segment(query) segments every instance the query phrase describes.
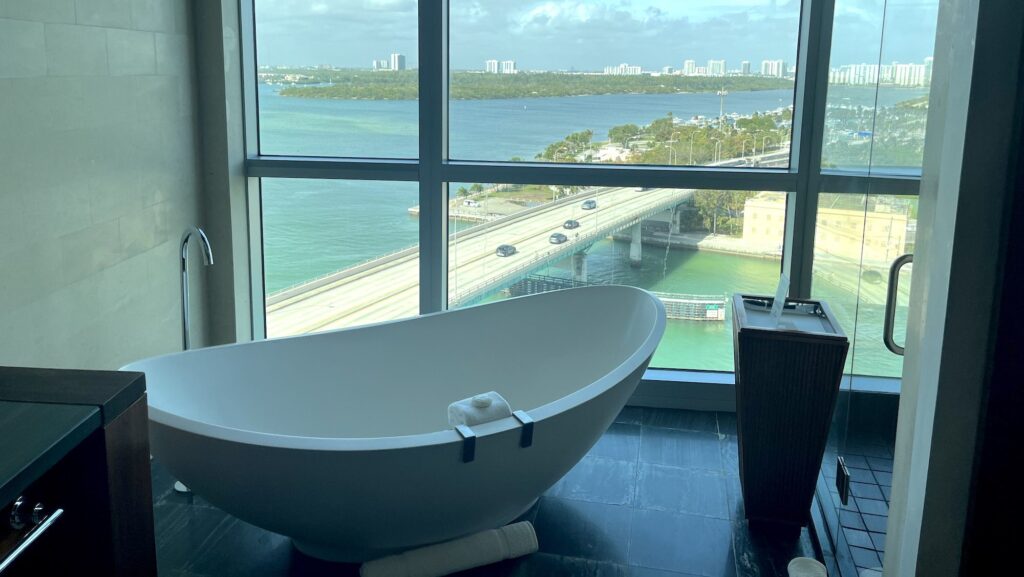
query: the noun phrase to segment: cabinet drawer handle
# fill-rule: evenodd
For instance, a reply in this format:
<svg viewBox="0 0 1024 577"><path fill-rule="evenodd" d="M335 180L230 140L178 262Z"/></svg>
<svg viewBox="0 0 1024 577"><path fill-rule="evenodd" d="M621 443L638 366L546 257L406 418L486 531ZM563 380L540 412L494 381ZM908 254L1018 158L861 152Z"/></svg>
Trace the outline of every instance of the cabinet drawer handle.
<svg viewBox="0 0 1024 577"><path fill-rule="evenodd" d="M0 562L0 573L3 573L9 566L13 564L22 553L37 539L52 526L55 521L64 513L64 509L57 509L45 516L41 516L42 510L41 504L37 504L33 509L32 514L32 522L36 523L18 542L17 546L4 558ZM12 526L14 521L12 513Z"/></svg>

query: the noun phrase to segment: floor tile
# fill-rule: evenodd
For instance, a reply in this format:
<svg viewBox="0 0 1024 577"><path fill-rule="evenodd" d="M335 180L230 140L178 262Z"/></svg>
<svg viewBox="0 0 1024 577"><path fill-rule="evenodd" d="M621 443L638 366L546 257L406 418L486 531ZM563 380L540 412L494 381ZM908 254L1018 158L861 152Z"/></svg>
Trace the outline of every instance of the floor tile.
<svg viewBox="0 0 1024 577"><path fill-rule="evenodd" d="M697 411L644 408L643 423L646 426L717 434L718 430L716 413L708 411Z"/></svg>
<svg viewBox="0 0 1024 577"><path fill-rule="evenodd" d="M616 505L632 505L635 492L637 473L637 463L589 456L583 459L545 494L555 497Z"/></svg>
<svg viewBox="0 0 1024 577"><path fill-rule="evenodd" d="M168 570L190 570L192 562L208 543L211 537L220 526L234 520L222 512L211 507L195 507L176 503L160 502L154 508L155 523L154 527L158 562L158 567L161 571Z"/></svg>
<svg viewBox="0 0 1024 577"><path fill-rule="evenodd" d="M542 497L535 525L541 552L615 563L626 563L630 529L631 509L627 507L547 497Z"/></svg>
<svg viewBox="0 0 1024 577"><path fill-rule="evenodd" d="M856 566L860 568L874 568L880 566L880 560L875 550L856 547L850 547L850 551Z"/></svg>
<svg viewBox="0 0 1024 577"><path fill-rule="evenodd" d="M640 466L637 484L637 495L636 506L640 508L690 514L729 519L729 508L725 480L722 474L704 469L689 469L669 467L644 463Z"/></svg>
<svg viewBox="0 0 1024 577"><path fill-rule="evenodd" d="M638 425L641 425L643 421L643 407L624 407L615 419L615 423Z"/></svg>
<svg viewBox="0 0 1024 577"><path fill-rule="evenodd" d="M868 532L854 529L844 528L844 534L848 543L852 546L873 549L874 546Z"/></svg>
<svg viewBox="0 0 1024 577"><path fill-rule="evenodd" d="M717 434L686 431L661 428L645 427L642 435L640 457L642 462L681 467L697 467L719 471L723 469L721 453Z"/></svg>
<svg viewBox="0 0 1024 577"><path fill-rule="evenodd" d="M189 569L200 574L215 575L226 577L245 576L258 577L288 574L295 561L302 565L306 560L292 559L303 555L294 550L290 539L258 528L231 517L228 522L223 524L212 533L206 545L195 554ZM347 568L351 572L351 568L328 563L320 562L335 575L344 575ZM322 573L307 572L303 575L314 575Z"/></svg>
<svg viewBox="0 0 1024 577"><path fill-rule="evenodd" d="M722 468L725 473L739 476L739 454L738 443L735 437L727 437L720 440L720 446L722 458Z"/></svg>
<svg viewBox="0 0 1024 577"><path fill-rule="evenodd" d="M860 514L859 513L845 510L840 510L839 513L840 522L841 526L859 530L864 530L865 526Z"/></svg>
<svg viewBox="0 0 1024 577"><path fill-rule="evenodd" d="M718 425L718 434L726 436L737 436L737 428L736 413L721 412L716 413Z"/></svg>
<svg viewBox="0 0 1024 577"><path fill-rule="evenodd" d="M731 543L731 525L729 521L711 518L660 511L634 510L630 540L629 565L688 573L696 575L719 576L736 570Z"/></svg>
<svg viewBox="0 0 1024 577"><path fill-rule="evenodd" d="M875 471L892 473L893 459L872 457L866 457L871 469Z"/></svg>
<svg viewBox="0 0 1024 577"><path fill-rule="evenodd" d="M876 515L866 514L862 516L864 524L868 531L873 532L885 533L887 529L887 517Z"/></svg>
<svg viewBox="0 0 1024 577"><path fill-rule="evenodd" d="M782 534L768 527L754 528L744 519L733 525L733 548L739 577L782 577L788 575L787 566L792 558L803 556L815 557L815 551L808 530L804 529L797 534Z"/></svg>
<svg viewBox="0 0 1024 577"><path fill-rule="evenodd" d="M852 495L856 497L869 499L884 500L884 496L878 485L858 482L851 482L850 486Z"/></svg>
<svg viewBox="0 0 1024 577"><path fill-rule="evenodd" d="M862 514L867 514L885 516L888 514L888 507L884 501L878 500L855 498L857 505L857 507Z"/></svg>
<svg viewBox="0 0 1024 577"><path fill-rule="evenodd" d="M877 481L878 484L884 486L891 486L892 482L892 472L879 471L875 470L877 471L873 471L873 475Z"/></svg>
<svg viewBox="0 0 1024 577"><path fill-rule="evenodd" d="M638 458L641 439L641 425L614 423L589 452L588 455L636 462Z"/></svg>
<svg viewBox="0 0 1024 577"><path fill-rule="evenodd" d="M745 518L745 511L742 496L742 489L740 480L737 475L726 475L725 479L730 518L735 521Z"/></svg>
<svg viewBox="0 0 1024 577"><path fill-rule="evenodd" d="M870 468L867 458L859 455L843 454L844 461L849 468L871 469Z"/></svg>
<svg viewBox="0 0 1024 577"><path fill-rule="evenodd" d="M861 455L867 457L875 457L888 459L892 459L892 452L891 448L881 444L863 443L848 443L844 452L852 454Z"/></svg>
<svg viewBox="0 0 1024 577"><path fill-rule="evenodd" d="M578 558L538 553L521 560L512 571L485 572L489 567L482 568L477 572L469 571L456 574L452 577L527 577L675 577L696 577L681 573L652 569Z"/></svg>
<svg viewBox="0 0 1024 577"><path fill-rule="evenodd" d="M851 482L875 484L876 480L871 471L867 469L851 468L848 467L850 472L850 478ZM834 470L833 472L833 478L834 476Z"/></svg>
<svg viewBox="0 0 1024 577"><path fill-rule="evenodd" d="M886 534L882 533L869 533L870 537L876 551L885 552L885 546Z"/></svg>

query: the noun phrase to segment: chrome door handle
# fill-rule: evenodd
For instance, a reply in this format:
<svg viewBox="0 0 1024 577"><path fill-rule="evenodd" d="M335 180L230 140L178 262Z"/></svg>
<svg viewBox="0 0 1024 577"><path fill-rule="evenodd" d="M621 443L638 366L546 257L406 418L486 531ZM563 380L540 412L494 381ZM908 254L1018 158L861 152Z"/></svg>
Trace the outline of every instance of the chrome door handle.
<svg viewBox="0 0 1024 577"><path fill-rule="evenodd" d="M896 303L898 295L899 273L903 266L913 262L913 254L905 254L894 261L890 267L886 299L883 334L884 345L893 353L902 356L904 355L905 348L896 344L893 337Z"/></svg>

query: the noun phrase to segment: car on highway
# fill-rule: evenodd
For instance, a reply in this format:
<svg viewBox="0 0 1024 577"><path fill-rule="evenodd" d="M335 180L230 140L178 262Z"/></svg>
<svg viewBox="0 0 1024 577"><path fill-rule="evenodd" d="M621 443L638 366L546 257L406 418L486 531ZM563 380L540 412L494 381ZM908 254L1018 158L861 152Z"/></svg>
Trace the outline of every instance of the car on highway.
<svg viewBox="0 0 1024 577"><path fill-rule="evenodd" d="M580 224L577 220L566 220L563 224L563 228L571 230L574 229L579 228Z"/></svg>
<svg viewBox="0 0 1024 577"><path fill-rule="evenodd" d="M587 199L581 205L582 210L591 210L596 209L598 205L596 199Z"/></svg>
<svg viewBox="0 0 1024 577"><path fill-rule="evenodd" d="M503 244L498 246L496 250L496 256L501 257L508 257L516 254L517 250L515 246L507 244Z"/></svg>
<svg viewBox="0 0 1024 577"><path fill-rule="evenodd" d="M565 234L559 233L552 233L549 238L549 244L561 244L567 242L568 238Z"/></svg>

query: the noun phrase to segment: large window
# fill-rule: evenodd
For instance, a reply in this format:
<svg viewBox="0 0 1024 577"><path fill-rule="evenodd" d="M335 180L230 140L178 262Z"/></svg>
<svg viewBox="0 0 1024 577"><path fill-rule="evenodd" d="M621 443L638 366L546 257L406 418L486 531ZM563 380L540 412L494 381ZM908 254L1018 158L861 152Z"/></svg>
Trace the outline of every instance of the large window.
<svg viewBox="0 0 1024 577"><path fill-rule="evenodd" d="M266 335L279 336L358 325L561 288L594 284L629 284L656 292L666 304L671 321L651 367L727 371L733 368L728 296L736 292L772 294L782 271L791 275L791 295L829 300L855 345L848 370L860 374L898 377L902 365L881 346L880 327L888 262L912 250L937 0L681 2L642 0L396 2L240 0L255 24L245 45L254 47L249 87L249 172L262 210L253 211L265 277L255 296L266 301ZM907 282L903 282L896 319L905 317ZM800 38L801 22L812 22L811 35Z"/></svg>
<svg viewBox="0 0 1024 577"><path fill-rule="evenodd" d="M938 4L938 0L893 0L866 2L862 0L835 0L835 19L828 87L828 103L822 161L823 169L899 175L919 175L922 161Z"/></svg>
<svg viewBox="0 0 1024 577"><path fill-rule="evenodd" d="M451 0L450 101L452 158L502 161L517 160L698 165L766 159L765 165L787 167L799 20L799 3L778 6L773 0L754 0L737 7L708 2L661 2L656 11L649 0L553 2L509 2L505 0Z"/></svg>
<svg viewBox="0 0 1024 577"><path fill-rule="evenodd" d="M418 138L417 11L416 2L365 2L361 0L327 0L320 2L296 2L281 0L251 0L254 6L258 113L259 153L267 155L416 158Z"/></svg>

